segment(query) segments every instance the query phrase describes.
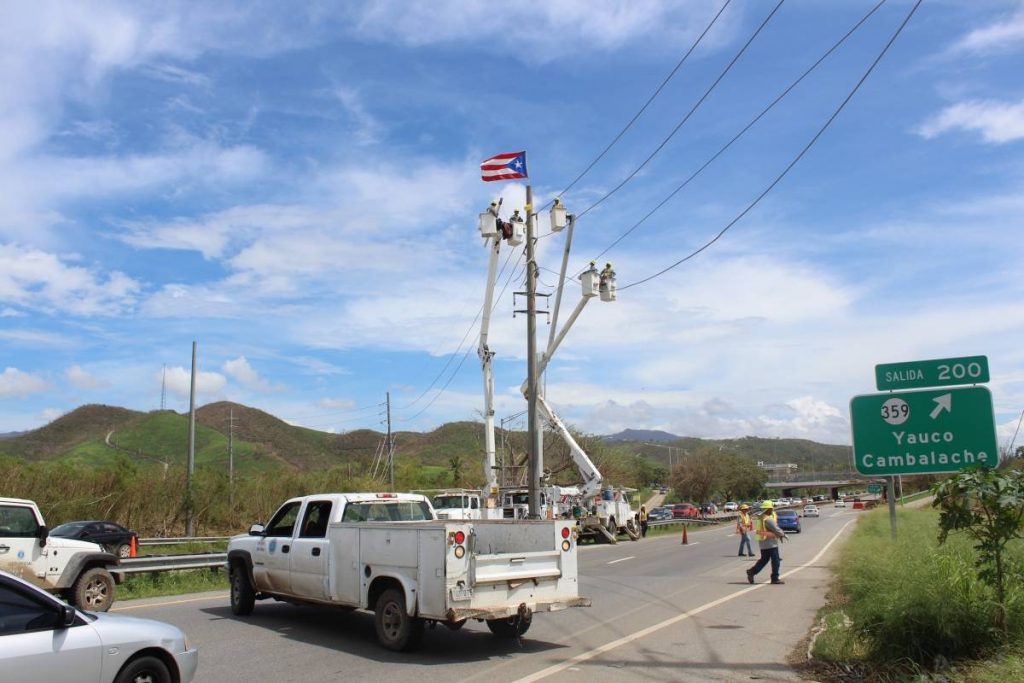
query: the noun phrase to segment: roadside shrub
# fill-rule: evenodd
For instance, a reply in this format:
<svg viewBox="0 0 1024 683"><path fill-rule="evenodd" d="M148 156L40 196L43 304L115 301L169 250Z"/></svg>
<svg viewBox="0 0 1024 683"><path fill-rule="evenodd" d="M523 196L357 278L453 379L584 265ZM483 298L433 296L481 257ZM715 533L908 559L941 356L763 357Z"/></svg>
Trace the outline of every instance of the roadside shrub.
<svg viewBox="0 0 1024 683"><path fill-rule="evenodd" d="M975 566L976 552L966 538L951 536L941 548L936 539L938 515L931 511L906 510L898 513L898 540L891 541L887 511L880 510L864 516L840 556L839 587L847 598L846 610L871 659L888 662L906 659L929 666L939 655L948 658L977 656L1001 642L1000 634L993 626L998 608L993 590L979 579ZM1008 630L1016 639L1024 635L1024 596L1015 588L1008 600ZM1019 563L1022 554L1019 544L1009 550Z"/></svg>

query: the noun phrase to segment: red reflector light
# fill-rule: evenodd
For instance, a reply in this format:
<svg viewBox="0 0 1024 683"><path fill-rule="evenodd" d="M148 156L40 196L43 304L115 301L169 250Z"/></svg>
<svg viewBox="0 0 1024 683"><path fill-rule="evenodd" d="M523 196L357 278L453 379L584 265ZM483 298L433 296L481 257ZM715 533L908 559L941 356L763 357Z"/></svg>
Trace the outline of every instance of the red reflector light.
<svg viewBox="0 0 1024 683"><path fill-rule="evenodd" d="M378 493L377 496L379 498L397 498L397 494L393 493Z"/></svg>
<svg viewBox="0 0 1024 683"><path fill-rule="evenodd" d="M563 539L567 539L570 535L570 531L569 527L563 527L561 531L561 535Z"/></svg>
<svg viewBox="0 0 1024 683"><path fill-rule="evenodd" d="M464 532L460 530L455 533L454 538L455 543L460 545L464 543L466 537Z"/></svg>

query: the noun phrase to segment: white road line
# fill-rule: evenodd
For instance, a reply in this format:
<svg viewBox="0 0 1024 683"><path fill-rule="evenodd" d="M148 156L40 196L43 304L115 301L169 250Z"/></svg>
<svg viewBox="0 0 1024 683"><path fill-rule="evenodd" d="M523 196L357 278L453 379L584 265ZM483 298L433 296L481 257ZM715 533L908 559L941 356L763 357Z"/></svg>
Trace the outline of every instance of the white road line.
<svg viewBox="0 0 1024 683"><path fill-rule="evenodd" d="M671 618L578 655L561 663L553 665L528 676L518 679L513 683L530 683L541 680L624 645L646 637L653 633L695 616L750 592L760 589L771 584L763 583L742 589ZM851 520L840 528L829 542L807 563L782 574L782 578L788 577L810 566L814 566L845 530L855 520Z"/></svg>
<svg viewBox="0 0 1024 683"><path fill-rule="evenodd" d="M635 559L635 556L629 556L625 557L605 563L609 565L633 559Z"/></svg>
<svg viewBox="0 0 1024 683"><path fill-rule="evenodd" d="M136 605L132 605L112 608L108 611L115 612L157 607L213 600L223 600L229 593L219 593L214 595L195 598L169 601Z"/></svg>

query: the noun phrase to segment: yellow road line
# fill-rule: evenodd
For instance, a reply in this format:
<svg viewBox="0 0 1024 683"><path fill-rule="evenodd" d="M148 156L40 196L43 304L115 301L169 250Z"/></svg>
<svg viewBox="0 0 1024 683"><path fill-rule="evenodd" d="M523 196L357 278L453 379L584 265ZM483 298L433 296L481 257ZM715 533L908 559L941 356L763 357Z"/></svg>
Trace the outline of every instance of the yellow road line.
<svg viewBox="0 0 1024 683"><path fill-rule="evenodd" d="M226 592L203 597L169 601L126 606L113 608L109 611L114 612L167 606L212 600L222 600L230 594Z"/></svg>

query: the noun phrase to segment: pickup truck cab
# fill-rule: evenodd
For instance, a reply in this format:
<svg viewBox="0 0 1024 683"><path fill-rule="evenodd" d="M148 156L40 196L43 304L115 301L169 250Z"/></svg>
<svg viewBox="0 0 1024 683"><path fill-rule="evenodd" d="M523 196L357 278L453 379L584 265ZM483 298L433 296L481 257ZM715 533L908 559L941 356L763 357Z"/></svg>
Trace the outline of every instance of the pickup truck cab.
<svg viewBox="0 0 1024 683"><path fill-rule="evenodd" d="M106 612L115 599L115 579L109 570L118 564L118 558L95 543L49 535L49 530L38 507L33 501L13 498L0 498L0 568L51 593L57 594L84 611Z"/></svg>
<svg viewBox="0 0 1024 683"><path fill-rule="evenodd" d="M481 509L481 497L479 491L459 490L447 490L436 493L432 500L432 506L438 519L478 519L482 518Z"/></svg>
<svg viewBox="0 0 1024 683"><path fill-rule="evenodd" d="M273 598L281 601L373 610L378 641L390 650L414 649L427 622L441 622L452 629L461 628L468 619L484 620L495 636L518 637L529 627L534 612L589 605L589 600L578 596L577 551L572 520L540 521L490 520L436 520L428 500L423 495L387 493L326 493L293 498L282 505L265 526L257 524L248 533L231 538L228 548L231 608L237 616L250 615L257 599Z"/></svg>

